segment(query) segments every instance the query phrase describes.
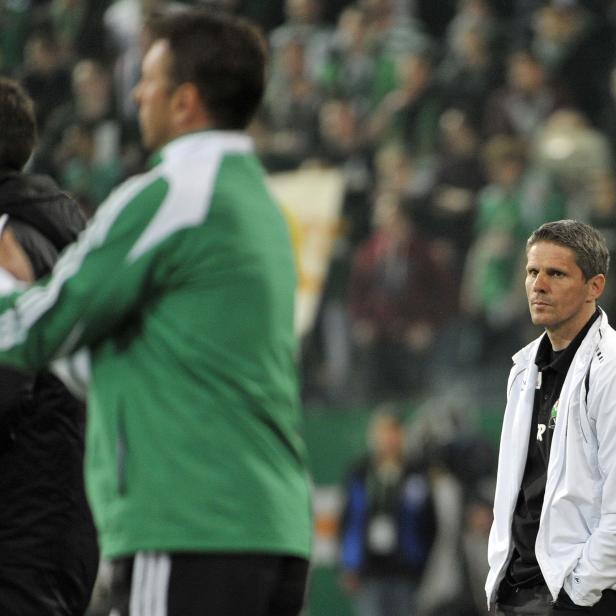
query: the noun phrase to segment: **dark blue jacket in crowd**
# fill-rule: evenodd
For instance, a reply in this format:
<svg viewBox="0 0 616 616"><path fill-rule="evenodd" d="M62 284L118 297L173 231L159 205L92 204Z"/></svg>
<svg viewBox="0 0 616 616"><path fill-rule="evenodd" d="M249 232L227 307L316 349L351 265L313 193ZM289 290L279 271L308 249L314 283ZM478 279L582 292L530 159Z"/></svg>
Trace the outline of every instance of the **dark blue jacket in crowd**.
<svg viewBox="0 0 616 616"><path fill-rule="evenodd" d="M402 575L417 579L423 574L436 534L436 515L430 482L426 472L417 468L406 468L399 479L396 492L391 498L386 511L394 530L392 547L384 553L371 549L369 538L370 528L376 518L384 515L382 504L375 502L370 485L374 475L370 460L366 458L351 472L346 487L346 501L340 527L341 564L343 568L364 575Z"/></svg>

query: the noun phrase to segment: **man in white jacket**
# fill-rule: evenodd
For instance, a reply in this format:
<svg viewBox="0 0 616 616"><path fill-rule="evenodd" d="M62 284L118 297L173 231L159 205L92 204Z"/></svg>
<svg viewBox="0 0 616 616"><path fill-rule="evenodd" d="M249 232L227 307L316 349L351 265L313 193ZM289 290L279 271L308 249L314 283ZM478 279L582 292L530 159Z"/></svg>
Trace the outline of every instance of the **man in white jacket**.
<svg viewBox="0 0 616 616"><path fill-rule="evenodd" d="M544 224L527 239L526 289L532 322L546 329L544 334L513 356L514 364L508 379L507 402L501 439L494 509L494 521L490 535L488 556L490 568L486 584L488 602L498 616L545 616L575 612L606 616L616 616L616 332L608 324L607 316L596 304L604 289L609 259L604 238L594 228L576 221L566 220Z"/></svg>

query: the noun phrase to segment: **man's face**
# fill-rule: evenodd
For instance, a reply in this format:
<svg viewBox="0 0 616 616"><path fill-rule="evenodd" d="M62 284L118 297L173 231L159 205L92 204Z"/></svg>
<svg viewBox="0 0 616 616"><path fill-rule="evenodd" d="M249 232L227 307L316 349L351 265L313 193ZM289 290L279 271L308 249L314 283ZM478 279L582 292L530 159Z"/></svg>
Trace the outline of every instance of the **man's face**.
<svg viewBox="0 0 616 616"><path fill-rule="evenodd" d="M545 327L548 333L554 333L565 339L570 340L580 331L595 310L595 300L603 290L604 276L600 274L586 281L575 259L575 252L571 249L548 241L540 241L531 246L527 255L526 280L526 290L532 323Z"/></svg>
<svg viewBox="0 0 616 616"><path fill-rule="evenodd" d="M402 455L404 444L404 428L396 422L389 418L380 418L372 428L373 432L372 436L374 444L376 457L381 459L400 458Z"/></svg>
<svg viewBox="0 0 616 616"><path fill-rule="evenodd" d="M159 39L153 43L143 59L141 78L134 91L134 97L139 109L139 121L141 129L143 145L150 150L156 150L170 140L173 136L171 121L172 121L172 111L171 102L176 89L169 76L169 72L171 64L171 54L167 40Z"/></svg>

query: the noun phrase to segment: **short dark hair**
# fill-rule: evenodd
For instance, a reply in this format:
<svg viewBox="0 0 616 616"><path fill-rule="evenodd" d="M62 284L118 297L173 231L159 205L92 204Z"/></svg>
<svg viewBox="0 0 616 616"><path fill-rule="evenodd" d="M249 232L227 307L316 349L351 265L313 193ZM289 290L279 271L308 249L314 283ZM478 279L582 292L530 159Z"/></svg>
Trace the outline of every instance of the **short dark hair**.
<svg viewBox="0 0 616 616"><path fill-rule="evenodd" d="M0 170L21 171L28 160L36 143L36 122L34 104L31 98L17 81L4 77L0 77Z"/></svg>
<svg viewBox="0 0 616 616"><path fill-rule="evenodd" d="M527 251L533 245L542 241L551 242L571 249L575 254L576 263L580 268L586 281L599 274L607 274L610 260L608 248L605 239L601 233L591 226L576 220L567 219L545 223L532 233L527 242Z"/></svg>
<svg viewBox="0 0 616 616"><path fill-rule="evenodd" d="M167 40L172 54L172 64L169 77L177 84L190 82L195 84L203 101L217 128L228 129L242 129L246 127L259 107L264 93L266 68L266 42L260 30L247 20L216 11L196 8L188 8L154 16L148 24L154 37Z"/></svg>

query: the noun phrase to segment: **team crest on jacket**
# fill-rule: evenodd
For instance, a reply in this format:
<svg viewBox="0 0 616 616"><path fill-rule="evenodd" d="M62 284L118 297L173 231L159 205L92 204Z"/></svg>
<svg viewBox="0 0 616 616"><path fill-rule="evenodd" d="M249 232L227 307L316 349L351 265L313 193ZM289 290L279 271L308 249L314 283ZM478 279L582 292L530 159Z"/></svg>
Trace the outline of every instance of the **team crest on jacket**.
<svg viewBox="0 0 616 616"><path fill-rule="evenodd" d="M559 400L557 400L553 406L551 410L548 426L549 429L554 429L556 425L556 423L558 412Z"/></svg>

